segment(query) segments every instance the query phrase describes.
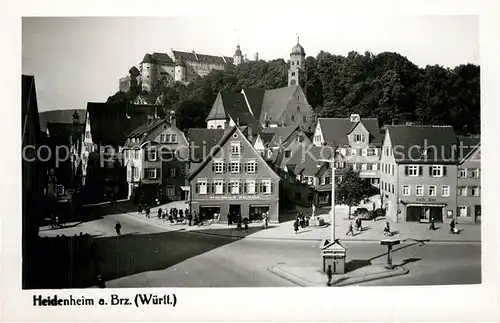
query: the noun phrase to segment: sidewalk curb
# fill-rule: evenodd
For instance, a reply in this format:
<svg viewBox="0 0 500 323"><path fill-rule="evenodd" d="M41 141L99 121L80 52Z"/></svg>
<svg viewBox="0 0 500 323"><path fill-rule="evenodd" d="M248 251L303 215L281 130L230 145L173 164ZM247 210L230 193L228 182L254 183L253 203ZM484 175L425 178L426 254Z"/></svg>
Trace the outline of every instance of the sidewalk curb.
<svg viewBox="0 0 500 323"><path fill-rule="evenodd" d="M226 234L212 233L204 231L193 229L195 230L188 230L184 228L172 228L172 226L155 221L153 224L163 227L169 231L181 232L199 234L222 237L229 238L236 240L240 240L244 238L253 240L276 241L312 242L320 242L324 239L314 238L306 238L302 239L273 237L254 237L250 235L235 236ZM445 244L449 243L468 244L481 244L481 240L429 240L423 242L428 243L434 243ZM381 239L341 239L341 241L351 243L351 242L370 243L379 243ZM140 216L135 213L119 211L125 214L141 220L141 221L150 222L150 219ZM403 244L407 242L403 240L414 240L407 243L413 243L419 239L407 238L405 239L400 239ZM319 229L324 227L318 227Z"/></svg>
<svg viewBox="0 0 500 323"><path fill-rule="evenodd" d="M410 272L407 268L399 266L400 267L396 267L391 271L378 273L355 277L351 278L347 278L338 284L333 283L330 287L341 287L367 282L382 279L404 275L408 274ZM293 283L294 284L301 287L311 287L322 286L308 281L292 273L290 273L280 268L278 264L268 268L268 271L276 275L281 278Z"/></svg>

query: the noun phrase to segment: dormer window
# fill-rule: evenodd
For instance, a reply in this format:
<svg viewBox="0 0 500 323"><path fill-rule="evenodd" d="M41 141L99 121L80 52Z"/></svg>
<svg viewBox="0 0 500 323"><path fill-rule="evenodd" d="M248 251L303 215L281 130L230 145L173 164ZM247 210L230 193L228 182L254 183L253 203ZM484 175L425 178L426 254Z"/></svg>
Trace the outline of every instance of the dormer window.
<svg viewBox="0 0 500 323"><path fill-rule="evenodd" d="M354 137L354 142L358 143L366 141L364 140L365 138L365 136L361 134L356 134L352 137Z"/></svg>

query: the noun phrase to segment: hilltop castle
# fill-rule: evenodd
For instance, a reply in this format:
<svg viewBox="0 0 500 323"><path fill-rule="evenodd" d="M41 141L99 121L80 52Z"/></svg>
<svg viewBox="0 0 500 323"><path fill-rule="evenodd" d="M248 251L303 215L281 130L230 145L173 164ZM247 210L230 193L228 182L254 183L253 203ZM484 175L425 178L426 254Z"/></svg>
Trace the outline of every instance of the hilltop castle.
<svg viewBox="0 0 500 323"><path fill-rule="evenodd" d="M179 51L171 49L169 53L161 53L155 52L151 54L147 53L140 64L139 70L140 74L137 78L138 83L142 83L142 89L151 93L156 82L162 80L168 83L177 81L187 84L194 81L198 77L203 77L215 70L223 70L226 64L230 64L237 65L249 60L242 52L239 43L234 53L233 57L199 54L194 51L188 52ZM290 63L288 75L288 86L300 85L304 90L306 77L305 72L305 53L304 48L300 45L298 37L297 43L292 49L290 56ZM119 91L127 91L130 87L130 75L119 80ZM258 53L255 53L252 60L259 61Z"/></svg>

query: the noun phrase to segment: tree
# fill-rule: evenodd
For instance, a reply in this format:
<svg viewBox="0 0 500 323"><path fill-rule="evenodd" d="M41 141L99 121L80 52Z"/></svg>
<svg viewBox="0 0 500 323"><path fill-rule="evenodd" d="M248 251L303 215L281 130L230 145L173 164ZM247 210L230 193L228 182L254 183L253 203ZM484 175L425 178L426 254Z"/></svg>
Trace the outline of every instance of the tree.
<svg viewBox="0 0 500 323"><path fill-rule="evenodd" d="M205 119L210 111L211 106L199 101L192 101L186 100L181 103L178 108L176 112L176 122L178 128L184 131L190 128L206 128L206 123Z"/></svg>
<svg viewBox="0 0 500 323"><path fill-rule="evenodd" d="M370 181L366 179L360 178L359 173L351 168L349 168L342 176L342 181L338 185L336 192L336 204L341 204L348 205L349 209L348 217L351 218L351 207L359 205L359 203L363 201L369 197L373 191L369 182Z"/></svg>

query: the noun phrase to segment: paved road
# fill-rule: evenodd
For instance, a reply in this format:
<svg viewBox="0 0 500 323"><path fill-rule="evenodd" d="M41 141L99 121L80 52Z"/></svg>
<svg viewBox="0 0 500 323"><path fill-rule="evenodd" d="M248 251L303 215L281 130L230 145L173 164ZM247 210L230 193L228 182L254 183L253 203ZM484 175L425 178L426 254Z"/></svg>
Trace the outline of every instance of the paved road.
<svg viewBox="0 0 500 323"><path fill-rule="evenodd" d="M124 214L110 214L101 219L81 224L73 228L43 231L41 235L54 236L58 234L72 235L81 231L90 233L95 236L101 259L100 267L110 287L248 287L265 286L269 287L294 286L293 284L268 271L269 267L281 263L289 265L320 266L321 260L317 242L291 241L274 241L246 238L239 240L193 232L168 232L167 227L156 224L146 219ZM481 246L477 244L421 244L415 243L396 246L393 256L394 264L404 263L410 271L408 275L365 283L361 285L405 285L452 284L481 283ZM352 242L347 244L347 261L350 267L358 267L372 263L386 263L385 248L376 243ZM117 238L114 229L116 221L121 222L123 236Z"/></svg>
<svg viewBox="0 0 500 323"><path fill-rule="evenodd" d="M176 264L169 268L163 270L138 274L109 282L110 287L236 287L250 287L265 286L270 287L293 286L293 284L274 275L266 269L279 263L308 266L314 264L321 265L317 245L313 243L297 242L283 242L243 239L220 247ZM395 251L393 259L395 265L407 261L406 267L412 272L407 276L382 280L370 283L370 285L445 284L481 283L480 256L480 246L469 244L425 245L421 246L417 244L407 246ZM371 259L371 263L385 263L386 257L381 246L370 243L354 243L348 245L348 262L355 266L361 266ZM198 235L199 240L209 240L213 237L202 237Z"/></svg>

